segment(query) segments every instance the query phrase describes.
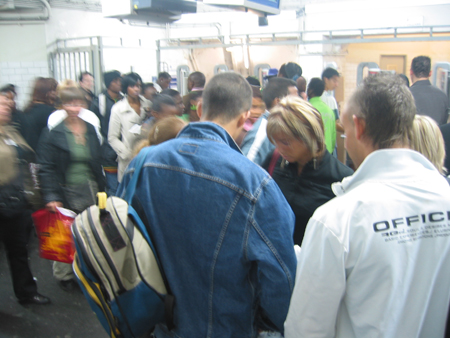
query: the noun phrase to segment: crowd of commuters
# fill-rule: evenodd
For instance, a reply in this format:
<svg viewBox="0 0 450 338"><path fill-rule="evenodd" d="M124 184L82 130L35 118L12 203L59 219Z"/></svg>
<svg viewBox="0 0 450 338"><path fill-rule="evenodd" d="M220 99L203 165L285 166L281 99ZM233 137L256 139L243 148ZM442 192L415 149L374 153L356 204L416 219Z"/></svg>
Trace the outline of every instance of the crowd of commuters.
<svg viewBox="0 0 450 338"><path fill-rule="evenodd" d="M145 146L154 146L145 159L133 201L150 232L175 301L173 330L159 323L153 333L156 338L175 337L444 337L450 298L450 190L446 166L450 129L447 124L449 109L447 96L430 84L431 60L424 55L412 59L410 88L401 76L383 73L367 77L340 110L334 95L341 74L334 68L326 68L320 76L306 81L301 66L291 61L271 71L262 88L258 79L227 71L207 80L199 70L188 75L186 96L170 88L171 75L162 71L154 83L144 83L139 74L110 71L103 75L105 90L95 96L93 75L84 71L76 82L67 80L59 84L52 78L37 78L30 103L22 113L15 105L16 88L11 84L1 89L0 102L0 167L0 238L5 245L16 297L20 303L47 304L51 300L39 293L28 264L27 241L30 222L29 202L23 195L26 175L38 176L44 206L51 212L62 206L78 213L94 203L98 190L120 197L133 174L136 154ZM69 292L77 287L71 265L54 261L53 274L61 288ZM345 132L345 147L352 162L352 169L337 159L336 153L337 132ZM21 174L25 163L34 170Z"/></svg>

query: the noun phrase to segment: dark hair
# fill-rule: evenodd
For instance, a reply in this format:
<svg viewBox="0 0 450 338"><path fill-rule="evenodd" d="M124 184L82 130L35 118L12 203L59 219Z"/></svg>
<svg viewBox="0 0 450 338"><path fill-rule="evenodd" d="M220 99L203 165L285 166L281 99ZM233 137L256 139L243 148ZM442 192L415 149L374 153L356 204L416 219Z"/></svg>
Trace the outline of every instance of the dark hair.
<svg viewBox="0 0 450 338"><path fill-rule="evenodd" d="M172 97L168 95L160 94L156 94L153 99L152 104L153 102L152 109L153 111L160 112L162 111L164 105L175 106L176 108L176 104Z"/></svg>
<svg viewBox="0 0 450 338"><path fill-rule="evenodd" d="M202 97L203 93L203 91L193 91L189 93L189 101L194 100L196 101L199 97Z"/></svg>
<svg viewBox="0 0 450 338"><path fill-rule="evenodd" d="M404 74L398 74L398 75L405 83L408 88L410 85L410 83L408 77Z"/></svg>
<svg viewBox="0 0 450 338"><path fill-rule="evenodd" d="M250 110L252 103L252 91L250 86L243 76L239 74L230 72L216 74L209 82L203 92L203 114L206 119L210 121L218 119L226 123L231 121L245 111Z"/></svg>
<svg viewBox="0 0 450 338"><path fill-rule="evenodd" d="M93 77L93 75L89 72L85 71L81 73L80 74L78 79L80 83L81 82L83 81L83 77L86 75L89 75Z"/></svg>
<svg viewBox="0 0 450 338"><path fill-rule="evenodd" d="M411 69L414 74L417 78L428 78L431 70L431 60L429 57L425 56L418 56L413 59L411 65Z"/></svg>
<svg viewBox="0 0 450 338"><path fill-rule="evenodd" d="M260 87L255 86L251 86L252 92L252 97L254 98L258 98L262 99L262 95Z"/></svg>
<svg viewBox="0 0 450 338"><path fill-rule="evenodd" d="M309 83L308 85L307 94L309 98L315 97L319 97L323 94L325 86L324 81L323 81L319 78L312 78Z"/></svg>
<svg viewBox="0 0 450 338"><path fill-rule="evenodd" d="M56 91L58 84L56 80L52 78L48 78L38 77L35 81L31 101L26 110L28 110L36 101L43 102L48 105L53 105L48 95L50 91Z"/></svg>
<svg viewBox="0 0 450 338"><path fill-rule="evenodd" d="M103 77L106 88L109 88L110 84L114 81L119 78L121 78L121 74L119 71L115 70L107 72L106 71L103 75Z"/></svg>
<svg viewBox="0 0 450 338"><path fill-rule="evenodd" d="M132 87L136 85L137 82L141 82L142 85L142 80L139 74L131 72L123 76L122 81L122 91L126 96L128 87Z"/></svg>
<svg viewBox="0 0 450 338"><path fill-rule="evenodd" d="M167 95L173 98L174 98L179 95L181 94L176 90L168 88L164 90L160 93L163 95Z"/></svg>
<svg viewBox="0 0 450 338"><path fill-rule="evenodd" d="M68 88L64 88L59 92L59 96L61 103L62 104L66 104L73 101L78 100L85 102L85 98L81 90L76 87L66 87Z"/></svg>
<svg viewBox="0 0 450 338"><path fill-rule="evenodd" d="M148 88L154 88L154 84L152 83L146 83L142 85L142 90L144 91Z"/></svg>
<svg viewBox="0 0 450 338"><path fill-rule="evenodd" d="M262 95L263 100L267 108L268 109L272 108L272 102L277 98L281 99L289 94L289 87L296 86L296 83L292 80L285 78L277 77L270 79L267 85L263 90Z"/></svg>
<svg viewBox="0 0 450 338"><path fill-rule="evenodd" d="M293 62L289 62L285 64L285 69L286 77L295 81L298 77L302 75L302 68L296 63Z"/></svg>
<svg viewBox="0 0 450 338"><path fill-rule="evenodd" d="M189 80L192 81L194 83L194 87L204 87L206 82L206 80L205 76L202 72L196 71L195 71L188 76L188 82Z"/></svg>
<svg viewBox="0 0 450 338"><path fill-rule="evenodd" d="M281 65L281 66L278 72L278 76L281 77L287 78L288 77L286 71L285 66L286 68L286 64L285 64Z"/></svg>
<svg viewBox="0 0 450 338"><path fill-rule="evenodd" d="M416 110L415 101L409 89L399 77L393 74L387 73L380 73L373 76L366 77L361 86L358 87L352 96L349 105L351 111L354 106L355 115L365 120L367 136L372 140L373 146L379 149L389 148L398 142L408 146Z"/></svg>
<svg viewBox="0 0 450 338"><path fill-rule="evenodd" d="M167 79L171 78L171 75L167 72L160 72L158 75L158 79L161 78Z"/></svg>
<svg viewBox="0 0 450 338"><path fill-rule="evenodd" d="M306 92L307 84L306 79L302 76L300 76L296 81L297 88L299 93Z"/></svg>
<svg viewBox="0 0 450 338"><path fill-rule="evenodd" d="M321 75L323 82L325 78L330 79L335 76L340 76L338 71L336 69L329 67L322 72L322 77Z"/></svg>
<svg viewBox="0 0 450 338"><path fill-rule="evenodd" d="M260 82L257 78L250 76L249 75L246 79L249 84L253 86L259 86L259 87L261 86Z"/></svg>
<svg viewBox="0 0 450 338"><path fill-rule="evenodd" d="M8 93L10 92L14 94L14 95L18 94L16 93L16 89L15 85L11 84L8 84L4 86L0 89L0 92L4 93Z"/></svg>

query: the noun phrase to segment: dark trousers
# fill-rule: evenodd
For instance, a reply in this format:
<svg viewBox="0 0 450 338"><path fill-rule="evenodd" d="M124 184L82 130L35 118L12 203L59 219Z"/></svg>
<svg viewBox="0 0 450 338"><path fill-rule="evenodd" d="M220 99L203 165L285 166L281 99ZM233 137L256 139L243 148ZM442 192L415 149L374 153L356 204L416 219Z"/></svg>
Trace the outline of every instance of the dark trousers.
<svg viewBox="0 0 450 338"><path fill-rule="evenodd" d="M37 292L37 286L31 273L28 261L27 241L28 235L27 226L29 214L30 213L24 212L11 218L0 215L0 240L4 245L10 269L15 296L19 299L34 296Z"/></svg>

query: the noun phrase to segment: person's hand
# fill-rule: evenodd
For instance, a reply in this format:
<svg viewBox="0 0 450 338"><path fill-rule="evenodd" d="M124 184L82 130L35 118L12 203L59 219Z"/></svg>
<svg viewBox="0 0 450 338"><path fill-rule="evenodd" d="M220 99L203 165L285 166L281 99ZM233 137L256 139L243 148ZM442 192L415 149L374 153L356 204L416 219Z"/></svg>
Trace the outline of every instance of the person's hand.
<svg viewBox="0 0 450 338"><path fill-rule="evenodd" d="M63 204L61 202L55 201L53 201L46 204L46 209L50 211L51 212L55 213L58 210L55 208L59 207L63 207Z"/></svg>

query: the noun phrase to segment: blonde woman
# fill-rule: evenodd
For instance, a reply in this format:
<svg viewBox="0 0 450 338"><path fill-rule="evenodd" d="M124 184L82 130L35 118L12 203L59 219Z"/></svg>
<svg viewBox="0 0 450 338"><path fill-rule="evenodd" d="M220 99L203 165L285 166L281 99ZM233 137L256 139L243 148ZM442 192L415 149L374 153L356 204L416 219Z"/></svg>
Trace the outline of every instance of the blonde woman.
<svg viewBox="0 0 450 338"><path fill-rule="evenodd" d="M50 130L45 131L43 136L39 142L38 151L38 156L40 167L39 173L43 197L46 203L46 208L54 212L57 207L64 207L78 213L95 203L95 196L98 191L104 191L106 184L100 161L101 156L100 143L94 126L81 119L79 115L86 103L83 94L77 87L68 87L58 92L66 117L60 123ZM59 286L66 291L72 291L76 285L71 265L59 262L54 262L53 269L54 276L58 281Z"/></svg>
<svg viewBox="0 0 450 338"><path fill-rule="evenodd" d="M269 171L283 193L294 212L296 219L294 235L295 244L301 245L307 222L317 208L335 196L330 187L333 182L341 181L344 177L352 175L353 171L327 152L324 140L324 127L320 113L309 103L298 97L288 96L281 100L279 104L272 108L271 113L268 118L267 133L269 139L276 147L275 155L265 160L263 167L269 168L271 161L273 165ZM276 152L282 155L277 159Z"/></svg>
<svg viewBox="0 0 450 338"><path fill-rule="evenodd" d="M442 134L436 122L430 117L422 115L416 115L413 124L413 130L411 138L411 148L417 151L426 157L444 177L447 173L447 170L444 166L445 154L445 146Z"/></svg>
<svg viewBox="0 0 450 338"><path fill-rule="evenodd" d="M166 141L176 138L178 133L188 124L180 118L176 116L170 116L159 120L153 124L149 132L148 139L144 140L137 144L134 150L133 155L135 156L145 147L152 145L157 145Z"/></svg>

